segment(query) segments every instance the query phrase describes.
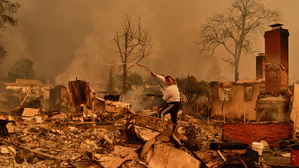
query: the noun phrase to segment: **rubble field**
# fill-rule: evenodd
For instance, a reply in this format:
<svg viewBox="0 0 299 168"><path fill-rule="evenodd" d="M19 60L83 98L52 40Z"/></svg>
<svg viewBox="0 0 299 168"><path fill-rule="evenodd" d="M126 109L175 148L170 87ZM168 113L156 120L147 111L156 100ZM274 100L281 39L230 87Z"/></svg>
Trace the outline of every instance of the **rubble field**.
<svg viewBox="0 0 299 168"><path fill-rule="evenodd" d="M224 147L219 130L221 130L221 126L218 121L209 125L199 119L180 113L178 126L174 126L171 122L165 121L153 116L139 115L127 109L126 113L122 113L123 109L118 112L101 114L103 119L96 117L83 117L84 111L80 114L67 112L47 112L41 111L31 108L26 108L21 116L1 115L1 152L0 167L34 167L38 168L47 167L63 167L94 168L98 167L111 168L120 168L134 167L138 168L155 167L225 167L227 163L231 160L240 166L245 160L247 167L253 166L258 167L293 166L290 163L289 151L276 150L265 148L262 156L258 156L259 160L255 160L248 161L248 150L251 148L239 149L231 149ZM211 144L221 144L216 149L211 149ZM154 113L150 109L146 113ZM169 115L166 119L170 119Z"/></svg>
<svg viewBox="0 0 299 168"><path fill-rule="evenodd" d="M50 98L50 104L58 107L51 110L45 110L41 108L40 97L26 102L10 110L0 110L0 167L39 168L53 167L68 168L158 168L162 167L171 168L225 168L236 167L247 168L296 167L290 164L291 158L290 147L294 140L290 140L279 148L271 148L266 141L261 141L264 147L261 154L249 144L227 141L222 134L223 120L210 117L209 121L197 116L188 115L184 109L180 110L178 116L178 124L176 125L171 122L169 113L163 120L157 117L159 108L155 106L150 109L142 109L137 113L132 110L130 103L97 98L87 82L75 80L69 83L69 91L64 87L56 87L52 93L55 97Z"/></svg>

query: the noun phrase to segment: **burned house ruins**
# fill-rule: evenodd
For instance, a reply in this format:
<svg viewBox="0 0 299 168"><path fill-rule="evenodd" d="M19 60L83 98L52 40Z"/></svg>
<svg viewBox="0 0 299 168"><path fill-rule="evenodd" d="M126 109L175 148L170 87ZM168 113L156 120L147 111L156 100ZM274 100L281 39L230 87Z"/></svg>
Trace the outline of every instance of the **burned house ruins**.
<svg viewBox="0 0 299 168"><path fill-rule="evenodd" d="M14 89L13 94L18 95L18 106L1 111L0 117L1 129L0 137L1 141L0 149L1 155L5 159L0 162L0 166L13 167L60 167L71 168L76 167L91 168L166 167L170 168L183 167L206 168L239 166L256 168L261 166L274 165L271 151L267 153L269 157L261 157L263 151L270 151L270 149L278 149L282 146L282 139L287 140L295 139L299 121L297 113L299 107L297 90L299 86L294 85L294 93L289 89L288 76L288 31L277 24L265 33L265 53L259 54L256 58L256 79L252 80L233 82L210 82L211 95L210 104L211 110L209 122L200 117L188 115L183 107L179 112L178 126L170 122L170 116L165 116L164 120L157 117L161 95L159 88L146 88L144 92L132 93L131 102L120 101L120 95L99 97L97 93L103 93L93 89L88 81L80 80L68 81L68 86L60 85L53 86L37 83L28 85L6 84L6 88ZM134 111L132 106L143 104L144 109ZM256 149L255 142L263 143L262 151ZM278 160L278 164L291 162L289 158L282 160ZM1 94L6 95L4 87L0 87ZM289 147L290 143L283 145ZM1 101L9 101L5 98Z"/></svg>
<svg viewBox="0 0 299 168"><path fill-rule="evenodd" d="M272 29L265 32L264 36L265 40L265 54L261 53L256 58L256 79L254 80L231 82L212 82L210 83L212 95L211 108L211 114L215 116L220 116L228 123L224 123L223 132L240 141L250 144L257 141L266 140L269 144L273 144L283 138L290 139L293 137L293 123L290 118L292 106L292 99L293 94L289 88L288 78L289 68L288 41L289 33L287 29L282 28L282 24L274 24L276 25L271 25ZM234 120L236 122L229 122Z"/></svg>

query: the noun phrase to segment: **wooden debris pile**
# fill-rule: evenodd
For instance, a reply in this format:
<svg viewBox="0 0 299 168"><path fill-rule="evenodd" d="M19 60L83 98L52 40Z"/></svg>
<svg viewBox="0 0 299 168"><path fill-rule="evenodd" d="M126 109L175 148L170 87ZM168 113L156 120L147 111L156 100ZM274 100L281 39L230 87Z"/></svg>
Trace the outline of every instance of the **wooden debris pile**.
<svg viewBox="0 0 299 168"><path fill-rule="evenodd" d="M217 131L215 131L215 126L203 124L201 121L187 115L183 117L179 114L178 126L171 123L153 116L157 112L143 110L143 115L137 114L131 110L131 104L97 98L87 82L77 80L69 82L69 90L68 94L63 86L55 87L54 97L50 95L53 107L51 110L46 111L40 108L37 99L14 109L9 113L2 114L1 118L3 122L0 134L1 142L0 146L1 158L0 167L36 167L95 168L99 167L110 168L120 168L136 167L140 168L153 167L165 167L169 168L186 167L199 167L203 168L218 165L223 162L224 157L244 155L246 151L230 152L221 152L210 149L210 143L221 142L221 138ZM65 97L69 97L68 101Z"/></svg>

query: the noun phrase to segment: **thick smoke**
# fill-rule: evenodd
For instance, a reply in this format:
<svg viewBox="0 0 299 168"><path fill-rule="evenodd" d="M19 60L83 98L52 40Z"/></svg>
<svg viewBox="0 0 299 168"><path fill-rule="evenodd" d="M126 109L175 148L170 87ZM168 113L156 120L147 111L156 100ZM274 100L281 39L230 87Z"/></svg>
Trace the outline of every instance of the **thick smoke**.
<svg viewBox="0 0 299 168"><path fill-rule="evenodd" d="M27 0L21 2L21 7L17 15L19 22L16 27L9 27L3 34L2 42L8 50L9 54L7 58L1 66L1 76L4 76L14 62L22 58L26 58L33 61L35 71L39 74L43 74L56 77L56 83L66 83L70 80L78 79L87 81L91 83L103 83L104 70L108 68L110 63L120 63L120 59L116 51L116 47L113 41L114 36L116 32L121 30L121 20L125 12L135 19L140 16L143 25L148 29L152 39L153 53L140 64L149 65L149 68L159 74L171 74L176 77L180 77L189 73L195 76L200 80L234 80L232 68L225 66L221 66L221 60L213 58L207 58L199 57L196 52L191 43L195 40L197 32L201 24L205 22L206 18L217 12L221 12L229 5L229 1L222 1L216 0L206 1L186 0L188 1L170 0L161 1L157 0L150 1L130 0L123 1L119 0L106 1L104 0L91 0L87 1L79 0L61 0L57 1L49 0ZM255 58L243 61L246 66L241 66L240 73L241 78L254 78L255 68ZM298 27L295 17L298 10L287 10L290 8L295 8L298 3L294 0L284 4L285 14L295 18L288 20ZM286 22L284 27L290 30L292 36L298 29L292 28L293 24ZM290 47L294 47L296 42L291 37L290 42ZM135 67L131 70L136 70L145 74L145 71L137 69L141 67ZM289 68L294 71L299 71L299 68ZM282 2L275 0L275 4L282 4ZM295 60L294 57L290 55L290 60ZM257 52L265 52L261 46L261 51ZM289 53L295 55L294 50Z"/></svg>

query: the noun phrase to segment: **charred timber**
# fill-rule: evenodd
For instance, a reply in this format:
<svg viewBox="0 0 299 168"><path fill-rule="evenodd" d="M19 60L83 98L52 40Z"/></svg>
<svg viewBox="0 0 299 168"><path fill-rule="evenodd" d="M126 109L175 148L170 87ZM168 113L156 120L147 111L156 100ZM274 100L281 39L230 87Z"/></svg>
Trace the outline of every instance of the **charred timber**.
<svg viewBox="0 0 299 168"><path fill-rule="evenodd" d="M68 83L70 95L71 105L73 105L76 107L82 105L80 104L84 104L91 108L92 104L92 99L94 98L92 89L90 87L89 83L85 81L79 80L75 80L77 81L69 81Z"/></svg>
<svg viewBox="0 0 299 168"><path fill-rule="evenodd" d="M42 107L39 99L40 99L44 96L40 96L42 97L39 97L35 99L21 105L11 110L11 115L20 116L21 116L24 110L24 108L35 108L37 109Z"/></svg>
<svg viewBox="0 0 299 168"><path fill-rule="evenodd" d="M225 149L246 149L250 146L248 144L242 143L212 143L211 142L210 147L212 150Z"/></svg>

